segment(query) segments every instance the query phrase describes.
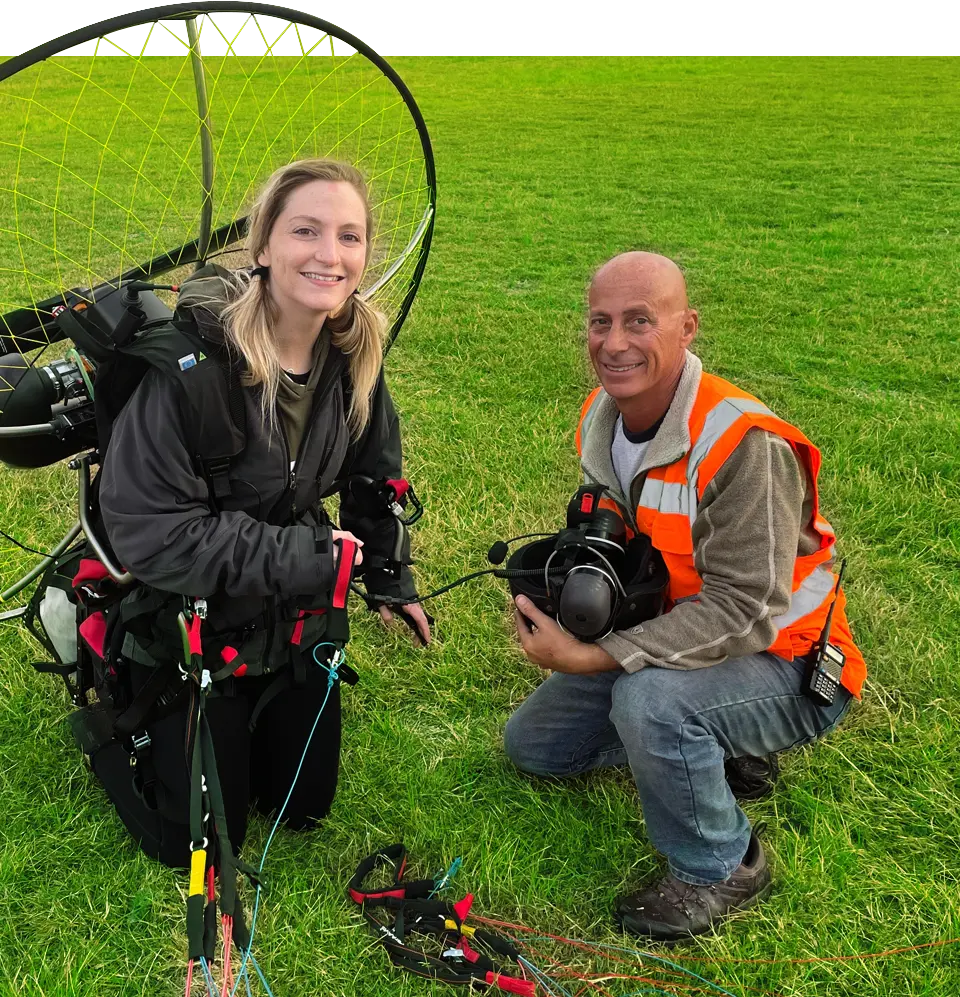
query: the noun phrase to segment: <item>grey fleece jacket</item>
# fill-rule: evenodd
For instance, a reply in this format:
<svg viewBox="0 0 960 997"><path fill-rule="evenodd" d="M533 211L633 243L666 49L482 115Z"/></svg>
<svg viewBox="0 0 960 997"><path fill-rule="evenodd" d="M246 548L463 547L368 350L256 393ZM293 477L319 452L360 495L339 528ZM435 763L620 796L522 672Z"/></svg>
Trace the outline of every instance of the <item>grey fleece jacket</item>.
<svg viewBox="0 0 960 997"><path fill-rule="evenodd" d="M321 605L329 596L333 575L330 529L310 511L335 480L357 472L376 478L401 476L401 448L398 421L382 375L374 391L370 423L359 441L351 441L345 419L345 356L332 346L314 398L313 412L297 455L290 454L280 419L268 434L259 414L259 388L243 388L247 445L230 466L231 493L215 511L210 505L208 488L190 448L191 435L183 420L177 384L151 368L115 421L100 477L100 506L107 537L121 563L139 580L156 589L209 599L208 628L214 632L262 628L264 620L296 619L296 605ZM176 319L191 323L206 339L220 340L219 309L209 305L225 288L213 267L199 273L181 293ZM340 507L341 525L365 540L364 555L390 555L395 537L393 519L371 520L345 500ZM368 589L387 595L412 596L416 593L408 568L398 582L381 572L368 572ZM277 648L261 648L263 656L288 653L282 642L289 637L277 627ZM292 518L288 502L291 490L295 499ZM295 476L289 462L296 456Z"/></svg>
<svg viewBox="0 0 960 997"><path fill-rule="evenodd" d="M699 594L674 606L668 613L626 631L616 631L599 643L627 672L651 665L676 669L699 668L767 649L778 632L777 618L790 607L794 563L798 554L810 554L818 548L818 538L812 528L813 486L789 443L775 434L753 427L706 487L692 526L695 565L703 583ZM671 464L691 449L688 421L703 372L699 359L688 351L685 366L672 403L632 483L629 497L622 494L612 463L611 446L619 412L613 399L601 390L594 415L581 442L581 464L586 481L605 484L625 510L635 529L635 511L648 470Z"/></svg>

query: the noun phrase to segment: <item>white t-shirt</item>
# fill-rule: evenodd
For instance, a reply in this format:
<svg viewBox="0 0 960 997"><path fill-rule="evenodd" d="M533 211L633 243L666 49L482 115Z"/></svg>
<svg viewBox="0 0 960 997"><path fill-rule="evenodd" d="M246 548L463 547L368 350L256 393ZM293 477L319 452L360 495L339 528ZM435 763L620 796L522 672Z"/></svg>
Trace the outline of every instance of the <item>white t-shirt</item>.
<svg viewBox="0 0 960 997"><path fill-rule="evenodd" d="M648 431L639 435L639 439L630 440L624 429L622 415L618 417L611 449L612 463L623 493L629 502L631 484L636 475L651 442L659 428L659 422Z"/></svg>

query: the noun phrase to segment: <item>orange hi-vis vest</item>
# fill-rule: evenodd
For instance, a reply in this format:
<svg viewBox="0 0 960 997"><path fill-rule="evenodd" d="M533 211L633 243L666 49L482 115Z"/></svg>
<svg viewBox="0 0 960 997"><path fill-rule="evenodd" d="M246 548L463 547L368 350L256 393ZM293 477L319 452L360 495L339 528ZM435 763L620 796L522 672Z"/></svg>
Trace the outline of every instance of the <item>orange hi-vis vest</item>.
<svg viewBox="0 0 960 997"><path fill-rule="evenodd" d="M819 549L812 554L795 558L790 608L774 620L779 632L767 651L789 660L808 654L820 637L834 598L837 577L833 572L835 532L820 514L816 483L821 461L819 451L799 430L779 418L758 399L721 378L703 372L688 423L690 448L683 456L668 465L652 468L646 473L635 515L637 528L651 538L653 545L661 552L669 572L668 605L698 595L703 584L694 562L692 526L706 487L749 429L757 426L787 440L806 469L813 486L813 527L820 537ZM842 676L843 686L858 698L866 675L865 662L854 642L846 619L844 593L839 591L831 624L830 642L842 650L846 658ZM584 403L576 439L579 453L602 389L597 387ZM600 504L617 506L607 497Z"/></svg>

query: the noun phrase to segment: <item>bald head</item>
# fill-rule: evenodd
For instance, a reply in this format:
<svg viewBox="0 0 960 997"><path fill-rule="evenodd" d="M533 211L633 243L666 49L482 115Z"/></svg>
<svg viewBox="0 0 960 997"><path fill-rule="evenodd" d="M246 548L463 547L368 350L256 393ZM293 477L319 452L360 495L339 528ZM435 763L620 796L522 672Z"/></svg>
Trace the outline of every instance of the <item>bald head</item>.
<svg viewBox="0 0 960 997"><path fill-rule="evenodd" d="M666 307L672 309L688 309L687 289L684 276L678 265L671 259L655 253L635 251L621 254L604 263L596 272L590 286L591 292L598 284L602 288L609 286L630 287L655 297Z"/></svg>
<svg viewBox="0 0 960 997"><path fill-rule="evenodd" d="M698 313L689 307L684 276L675 262L661 255L644 252L630 252L613 257L596 272L589 289L588 344L591 360L605 390L617 403L628 429L639 433L653 425L668 409L685 364L686 350L695 337L698 327Z"/></svg>

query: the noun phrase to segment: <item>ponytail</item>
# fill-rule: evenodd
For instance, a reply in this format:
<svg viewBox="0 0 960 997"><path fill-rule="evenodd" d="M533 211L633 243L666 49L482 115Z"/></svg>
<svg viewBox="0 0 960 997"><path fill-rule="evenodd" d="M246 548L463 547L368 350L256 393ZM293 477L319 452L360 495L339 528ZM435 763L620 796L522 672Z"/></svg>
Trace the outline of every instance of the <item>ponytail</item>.
<svg viewBox="0 0 960 997"><path fill-rule="evenodd" d="M281 371L275 338L272 331L276 321L276 309L268 292L265 280L260 277L251 277L243 271L235 271L233 275L233 291L236 296L223 308L221 315L228 345L234 347L245 359L247 369L244 378L248 384L262 384L260 402L262 423L271 435L275 425L275 406Z"/></svg>

